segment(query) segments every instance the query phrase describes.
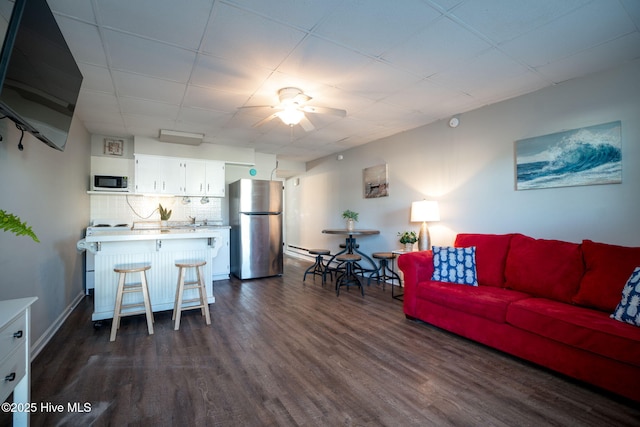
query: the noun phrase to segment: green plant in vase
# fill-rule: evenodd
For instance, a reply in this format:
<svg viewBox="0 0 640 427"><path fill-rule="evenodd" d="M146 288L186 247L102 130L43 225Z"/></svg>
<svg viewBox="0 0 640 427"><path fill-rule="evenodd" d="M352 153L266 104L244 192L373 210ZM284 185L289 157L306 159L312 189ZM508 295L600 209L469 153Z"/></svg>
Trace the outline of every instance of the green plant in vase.
<svg viewBox="0 0 640 427"><path fill-rule="evenodd" d="M173 211L165 208L160 204L159 205L158 210L160 214L160 218L162 223L163 223L163 226L166 226L166 222L170 219L172 212Z"/></svg>
<svg viewBox="0 0 640 427"><path fill-rule="evenodd" d="M416 233L413 231L406 231L404 232L398 232L399 239L400 243L405 245L405 250L408 251L412 251L413 247L413 243L414 244L418 241L418 237Z"/></svg>
<svg viewBox="0 0 640 427"><path fill-rule="evenodd" d="M348 230L352 230L355 228L355 224L358 220L358 213L347 209L342 213L342 217L346 220L346 226Z"/></svg>

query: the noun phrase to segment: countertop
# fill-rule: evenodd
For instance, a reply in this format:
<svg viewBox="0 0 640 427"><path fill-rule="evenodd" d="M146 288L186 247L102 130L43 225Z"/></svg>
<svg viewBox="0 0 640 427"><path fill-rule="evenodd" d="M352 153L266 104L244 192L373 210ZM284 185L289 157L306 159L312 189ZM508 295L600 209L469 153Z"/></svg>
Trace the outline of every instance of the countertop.
<svg viewBox="0 0 640 427"><path fill-rule="evenodd" d="M231 228L228 226L208 226L195 226L187 227L183 226L164 229L138 229L126 230L96 231L91 235L85 237L86 243L103 242L116 242L148 240L157 240L203 238L217 237L220 230Z"/></svg>

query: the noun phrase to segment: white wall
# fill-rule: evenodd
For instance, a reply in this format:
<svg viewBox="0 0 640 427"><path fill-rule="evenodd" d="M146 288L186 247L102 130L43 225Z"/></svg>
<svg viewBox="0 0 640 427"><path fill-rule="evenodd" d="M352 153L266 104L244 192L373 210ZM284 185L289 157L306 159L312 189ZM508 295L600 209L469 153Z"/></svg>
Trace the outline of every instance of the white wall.
<svg viewBox="0 0 640 427"><path fill-rule="evenodd" d="M23 137L24 151L20 152L17 147L20 134L9 119L0 121L0 133L3 138L0 149L0 208L17 215L33 228L41 243L36 243L26 236L19 237L7 232L0 232L0 300L35 296L39 298L32 309L32 342L36 343L36 353L59 325L75 302L83 296L83 255L76 250L76 242L81 238L89 216L89 199L86 192L90 153L90 136L79 122L74 119L65 152L58 152L28 134Z"/></svg>
<svg viewBox="0 0 640 427"><path fill-rule="evenodd" d="M308 164L306 173L299 175L299 186L294 185L295 178L287 180L287 244L306 248L319 247L335 248L344 237L321 235L322 228L344 228L341 212L348 208L360 213L358 228L380 229L382 235L358 239L366 252L400 248L396 235L399 231L419 229L419 224L409 222L410 202L426 198L440 201L441 222L430 225L432 244L451 245L456 234L462 232L502 233L519 232L535 237L579 242L588 239L614 244L640 246L640 229L637 225L637 214L640 210L640 87L640 59L622 68L571 81L527 95L460 115L460 126L454 130L442 121L346 151L343 160L330 156ZM622 120L623 184L618 184L515 191L514 141L521 139L608 122ZM362 195L362 168L388 163L390 183L390 197L365 200Z"/></svg>

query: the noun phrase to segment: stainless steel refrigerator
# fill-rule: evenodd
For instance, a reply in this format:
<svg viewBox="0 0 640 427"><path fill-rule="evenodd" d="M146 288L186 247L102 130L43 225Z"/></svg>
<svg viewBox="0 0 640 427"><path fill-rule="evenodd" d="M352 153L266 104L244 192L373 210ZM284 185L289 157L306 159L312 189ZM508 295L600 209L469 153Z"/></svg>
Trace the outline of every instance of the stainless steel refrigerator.
<svg viewBox="0 0 640 427"><path fill-rule="evenodd" d="M230 241L231 263L231 273L241 279L247 279L280 275L283 273L282 197L283 193L282 183L278 181L243 179L229 184L229 220L231 227Z"/></svg>

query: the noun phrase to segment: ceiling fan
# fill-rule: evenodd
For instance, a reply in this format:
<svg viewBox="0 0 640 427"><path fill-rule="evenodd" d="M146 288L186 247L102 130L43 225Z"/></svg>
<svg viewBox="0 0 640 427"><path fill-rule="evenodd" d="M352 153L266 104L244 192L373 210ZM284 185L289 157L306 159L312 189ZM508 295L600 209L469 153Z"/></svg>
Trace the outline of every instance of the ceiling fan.
<svg viewBox="0 0 640 427"><path fill-rule="evenodd" d="M303 129L308 132L316 128L306 116L305 113L324 114L335 115L341 117L346 117L346 110L327 107L318 107L305 104L313 98L303 93L301 89L293 87L286 87L278 90L278 97L280 102L278 105L248 106L240 108L270 108L278 111L254 124L253 127L258 127L276 118L280 118L284 124L292 127L295 125L300 124Z"/></svg>

